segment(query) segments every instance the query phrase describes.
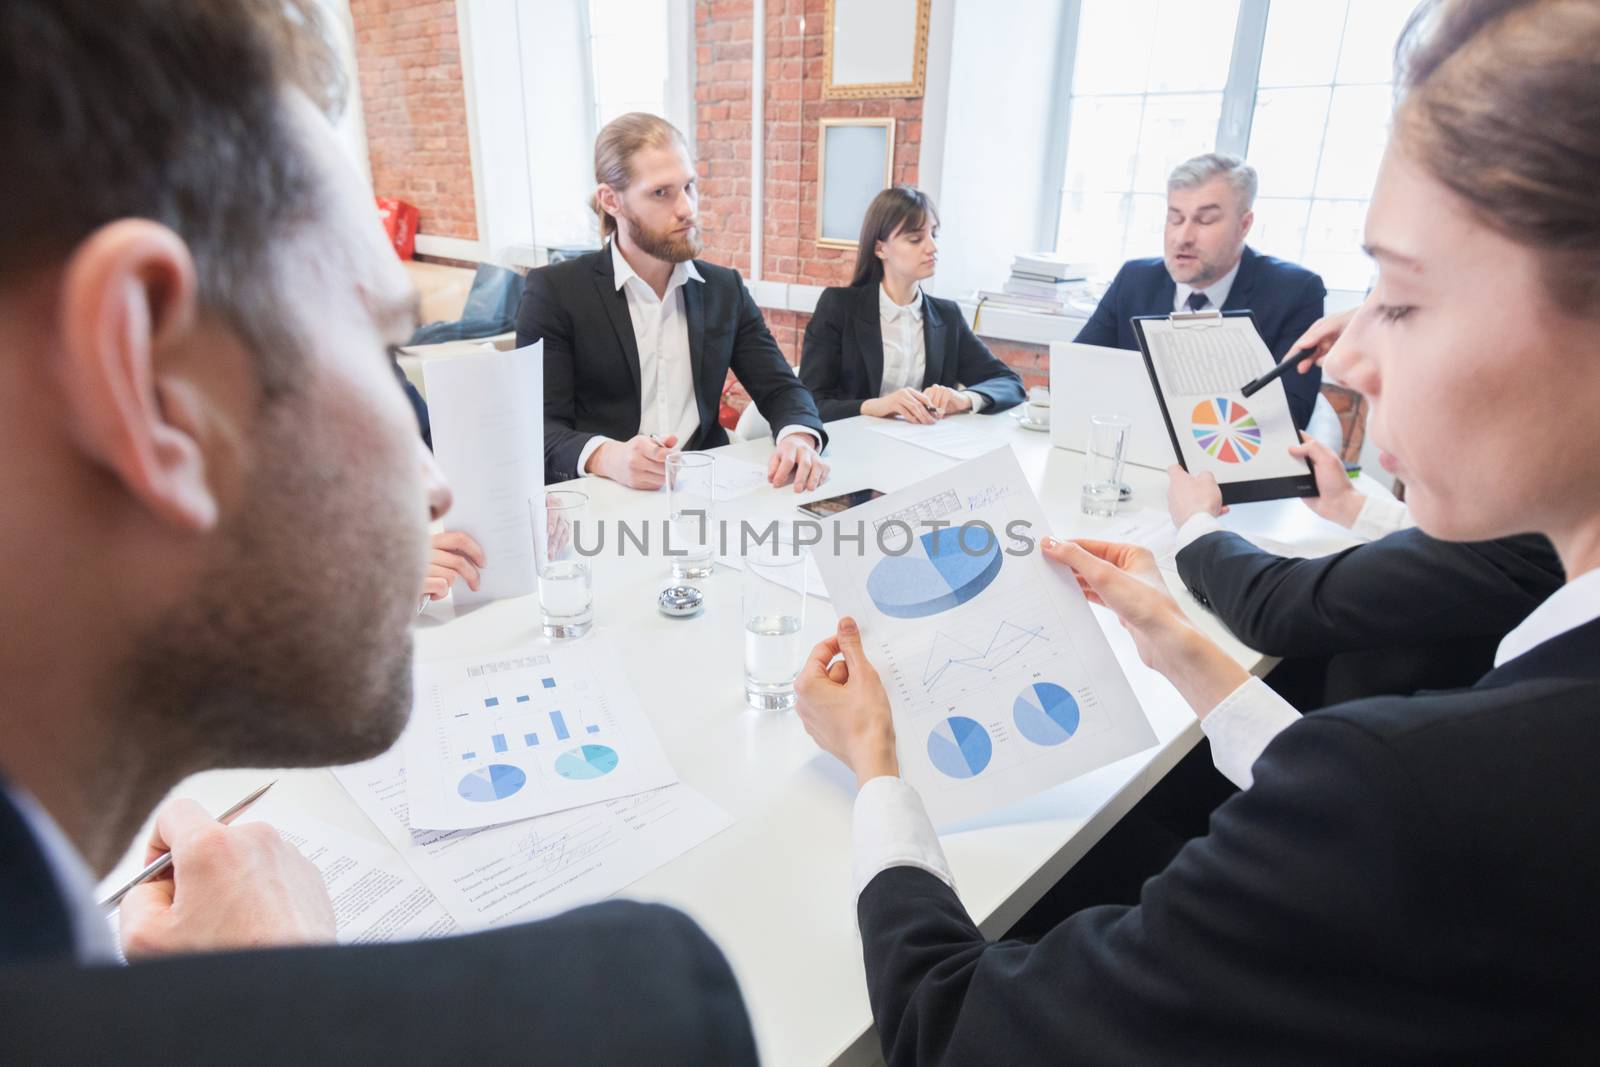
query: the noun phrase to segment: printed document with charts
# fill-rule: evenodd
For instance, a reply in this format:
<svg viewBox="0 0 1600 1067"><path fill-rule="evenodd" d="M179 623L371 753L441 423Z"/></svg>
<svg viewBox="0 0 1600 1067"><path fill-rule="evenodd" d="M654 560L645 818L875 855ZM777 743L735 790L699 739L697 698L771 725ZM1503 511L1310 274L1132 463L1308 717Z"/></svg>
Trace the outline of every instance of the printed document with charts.
<svg viewBox="0 0 1600 1067"><path fill-rule="evenodd" d="M858 620L866 654L882 676L892 705L901 775L918 790L936 826L958 822L1086 773L1155 744L1157 739L1072 573L1044 557L1035 544L1050 531L1011 449L1003 448L900 491L851 509L837 519L837 532L862 539L836 542L828 527L814 553L838 612Z"/></svg>

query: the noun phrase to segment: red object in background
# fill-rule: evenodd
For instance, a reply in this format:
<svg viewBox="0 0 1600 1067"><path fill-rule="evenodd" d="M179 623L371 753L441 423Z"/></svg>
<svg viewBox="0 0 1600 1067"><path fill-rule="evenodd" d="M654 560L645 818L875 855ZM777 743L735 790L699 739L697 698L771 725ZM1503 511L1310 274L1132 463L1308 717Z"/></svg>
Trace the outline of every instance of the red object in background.
<svg viewBox="0 0 1600 1067"><path fill-rule="evenodd" d="M376 201L385 230L399 258L410 261L414 255L419 210L414 205L396 198L377 197Z"/></svg>

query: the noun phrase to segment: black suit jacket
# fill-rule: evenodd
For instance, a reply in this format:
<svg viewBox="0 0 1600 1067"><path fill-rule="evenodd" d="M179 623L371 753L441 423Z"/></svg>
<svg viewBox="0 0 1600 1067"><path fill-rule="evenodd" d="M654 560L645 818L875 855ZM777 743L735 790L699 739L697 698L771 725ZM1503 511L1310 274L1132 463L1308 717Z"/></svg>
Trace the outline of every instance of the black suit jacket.
<svg viewBox="0 0 1600 1067"><path fill-rule="evenodd" d="M859 415L861 403L881 394L884 356L877 284L824 289L805 330L800 378L812 393L824 420L829 421ZM987 397L982 414L998 413L1020 403L1025 395L1021 378L994 356L970 329L955 302L924 295L923 314L926 367L921 388L936 384L967 389Z"/></svg>
<svg viewBox="0 0 1600 1067"><path fill-rule="evenodd" d="M544 339L546 480L553 482L578 477L578 459L586 442L597 434L624 441L638 433L641 421L640 360L625 293L616 288L610 247L528 273L518 314L517 346ZM729 442L718 420L721 394L730 368L776 433L792 424L813 430L822 444L827 440L812 397L790 369L737 271L695 260L704 282L688 281L683 287L691 358L700 425L691 440L679 444L687 450L709 449Z"/></svg>
<svg viewBox="0 0 1600 1067"><path fill-rule="evenodd" d="M873 878L857 903L870 998L889 1064L1600 1062L1600 922L1600 777L1592 767L1600 732L1600 620L1551 640L1486 675L1472 690L1350 703L1305 717L1277 736L1254 766L1254 784L1216 809L1209 834L1186 845L1166 870L1145 883L1138 907L1091 907L1068 918L1036 943L987 942L944 882L917 868L895 867Z"/></svg>
<svg viewBox="0 0 1600 1067"><path fill-rule="evenodd" d="M1281 361L1293 343L1323 314L1326 290L1320 276L1294 264L1260 254L1247 246L1222 311L1251 309L1256 328L1275 360ZM1122 266L1092 316L1075 338L1076 342L1134 350L1139 347L1131 322L1133 316L1171 314L1177 289L1161 257L1132 260ZM1296 428L1305 429L1322 382L1320 367L1302 375L1293 370L1281 378Z"/></svg>
<svg viewBox="0 0 1600 1067"><path fill-rule="evenodd" d="M1524 535L1480 543L1448 543L1409 528L1329 556L1313 559L1283 558L1261 550L1235 533L1217 532L1199 538L1176 554L1179 575L1201 605L1208 607L1245 644L1271 656L1325 662L1321 704L1374 695L1469 686L1489 670L1500 639L1561 586L1566 577L1552 544L1542 535Z"/></svg>
<svg viewBox="0 0 1600 1067"><path fill-rule="evenodd" d="M575 910L553 919L471 936L413 943L218 953L118 966L81 967L71 962L71 933L65 908L39 849L9 801L0 793L0 1063L451 1063L486 1062L708 1064L757 1062L754 1041L737 985L720 951L688 917L664 907L614 901Z"/></svg>

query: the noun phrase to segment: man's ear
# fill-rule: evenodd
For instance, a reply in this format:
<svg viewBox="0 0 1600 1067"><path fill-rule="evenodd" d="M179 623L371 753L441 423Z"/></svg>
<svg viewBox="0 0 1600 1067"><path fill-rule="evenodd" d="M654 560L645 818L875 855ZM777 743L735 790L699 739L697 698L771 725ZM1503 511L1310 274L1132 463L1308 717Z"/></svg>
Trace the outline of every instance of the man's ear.
<svg viewBox="0 0 1600 1067"><path fill-rule="evenodd" d="M1253 209L1245 212L1241 218L1241 240L1245 239L1248 235L1252 227L1254 218Z"/></svg>
<svg viewBox="0 0 1600 1067"><path fill-rule="evenodd" d="M602 211L620 223L621 206L619 194L607 184L601 184L597 187L596 196L596 201Z"/></svg>
<svg viewBox="0 0 1600 1067"><path fill-rule="evenodd" d="M78 246L64 269L60 303L61 383L76 443L91 460L115 473L130 495L161 520L196 532L211 528L217 520L218 500L207 481L204 453L187 425L170 422L158 395L156 364L161 352L192 337L197 321L197 286L193 259L184 241L168 228L149 220L123 219L101 227Z"/></svg>

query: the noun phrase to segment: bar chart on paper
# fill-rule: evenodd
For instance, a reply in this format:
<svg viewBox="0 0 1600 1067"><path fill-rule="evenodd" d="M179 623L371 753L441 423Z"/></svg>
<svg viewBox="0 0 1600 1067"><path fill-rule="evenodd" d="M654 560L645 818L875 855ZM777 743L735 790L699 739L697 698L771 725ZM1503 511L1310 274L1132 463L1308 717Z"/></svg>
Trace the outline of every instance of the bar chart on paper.
<svg viewBox="0 0 1600 1067"><path fill-rule="evenodd" d="M604 668L594 646L581 649L557 649L535 646L496 655L417 665L415 688L417 728L406 732L408 788L412 826L419 829L465 829L540 815L672 784L676 778L632 690L618 670Z"/></svg>

